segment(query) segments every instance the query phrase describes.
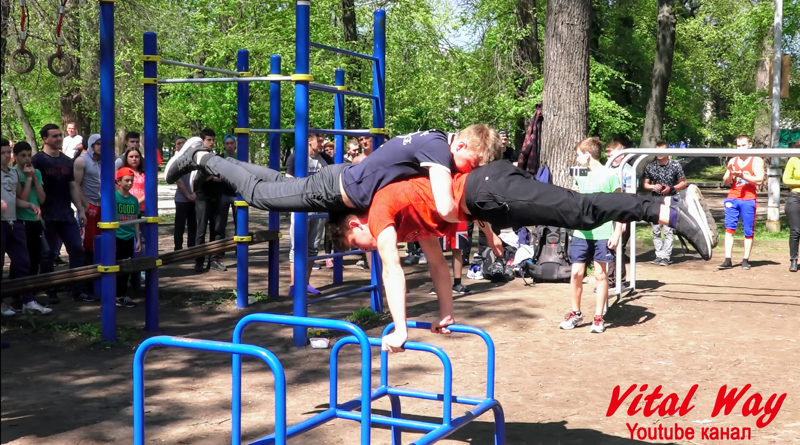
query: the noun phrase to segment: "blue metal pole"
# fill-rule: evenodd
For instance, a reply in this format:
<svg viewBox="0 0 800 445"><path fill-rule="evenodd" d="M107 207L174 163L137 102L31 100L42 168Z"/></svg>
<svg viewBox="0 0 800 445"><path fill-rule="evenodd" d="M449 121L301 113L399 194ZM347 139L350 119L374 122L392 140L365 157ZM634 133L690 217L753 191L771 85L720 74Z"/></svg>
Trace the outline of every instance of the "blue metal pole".
<svg viewBox="0 0 800 445"><path fill-rule="evenodd" d="M101 138L101 158L105 160L101 165L101 223L117 222L115 199L115 184L113 160L115 156L114 144L116 131L115 114L115 70L114 1L100 1L100 8L100 116ZM116 273L103 273L101 277L102 299L101 314L102 338L106 341L116 341ZM116 249L115 229L102 226L101 231L101 265L107 267L115 266Z"/></svg>
<svg viewBox="0 0 800 445"><path fill-rule="evenodd" d="M280 239L269 241L269 258L268 295L272 297L279 297L280 245ZM277 129L281 128L281 82L270 82L270 129ZM269 136L269 168L276 171L280 171L280 149L281 135L277 133L271 133ZM281 75L281 55L272 55L270 58L270 75ZM269 230L280 231L280 213L276 211L269 211Z"/></svg>
<svg viewBox="0 0 800 445"><path fill-rule="evenodd" d="M244 308L248 307L249 287L249 249L247 241L239 241L237 245L237 307ZM237 86L237 101L238 105L237 116L237 128L249 128L249 82L239 82ZM249 234L249 214L247 206L235 205L237 214L236 225L236 236L246 238ZM239 133L237 137L237 159L243 162L249 162L249 133ZM237 70L241 73L249 71L249 52L245 49L239 49L237 56ZM237 200L243 202L242 197L237 195Z"/></svg>
<svg viewBox="0 0 800 445"><path fill-rule="evenodd" d="M158 97L158 87L156 83L145 83L143 87L144 93L144 112L143 116L144 124L145 214L145 218L158 217L158 167L157 163L158 125L157 105ZM145 276L145 330L149 332L157 332L159 323L159 289L158 282L159 268L146 271ZM144 249L145 256L158 258L158 221L144 223L145 244ZM157 35L153 32L145 32L143 38L143 55L157 55ZM156 79L158 74L156 61L144 61L144 79Z"/></svg>
<svg viewBox="0 0 800 445"><path fill-rule="evenodd" d="M307 213L294 213L294 308L294 315L300 317L307 317L307 240L308 224ZM295 81L295 172L289 172L299 179L307 176L308 153L309 97L309 80L299 80ZM296 60L295 75L310 75L310 4L309 0L296 0ZM295 347L304 347L308 341L306 328L297 325L293 329Z"/></svg>
<svg viewBox="0 0 800 445"><path fill-rule="evenodd" d="M342 94L336 94L334 97L334 129L340 130L344 129L345 117L345 96ZM343 283L343 257L334 257L333 282L338 285ZM344 135L335 135L335 163L340 165L343 161L344 151ZM345 86L345 71L342 69L336 69L335 74L335 86Z"/></svg>
<svg viewBox="0 0 800 445"><path fill-rule="evenodd" d="M377 59L373 64L373 95L379 98L377 101L373 101L373 128L385 128L385 73L386 75L385 62L386 57L385 48L386 35L385 28L385 10L379 9L374 11L374 29L373 56ZM373 138L373 149L377 149L384 141L384 136L381 134L376 134Z"/></svg>

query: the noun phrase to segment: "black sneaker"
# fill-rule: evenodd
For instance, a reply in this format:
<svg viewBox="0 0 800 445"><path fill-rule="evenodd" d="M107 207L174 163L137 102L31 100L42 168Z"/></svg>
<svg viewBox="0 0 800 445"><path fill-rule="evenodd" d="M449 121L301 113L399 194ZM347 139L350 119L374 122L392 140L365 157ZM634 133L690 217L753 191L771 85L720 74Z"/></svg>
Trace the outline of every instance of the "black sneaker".
<svg viewBox="0 0 800 445"><path fill-rule="evenodd" d="M126 307L131 308L136 307L136 303L129 297L127 296L123 296L125 297L117 297L116 300L116 306L119 307Z"/></svg>
<svg viewBox="0 0 800 445"><path fill-rule="evenodd" d="M60 256L56 256L54 259L54 266L63 266L69 264L63 260L62 260Z"/></svg>
<svg viewBox="0 0 800 445"><path fill-rule="evenodd" d="M741 265L742 269L745 270L750 270L751 268L751 266L748 260L749 259L743 259Z"/></svg>
<svg viewBox="0 0 800 445"><path fill-rule="evenodd" d="M659 265L662 266L668 266L672 263L669 259L665 258L664 258L660 260Z"/></svg>
<svg viewBox="0 0 800 445"><path fill-rule="evenodd" d="M212 260L210 263L209 267L211 270L220 271L222 272L227 271L227 267L221 262L217 260Z"/></svg>
<svg viewBox="0 0 800 445"><path fill-rule="evenodd" d="M469 291L467 287L462 284L457 284L455 285L454 285L452 290L454 295L463 295L469 293Z"/></svg>
<svg viewBox="0 0 800 445"><path fill-rule="evenodd" d="M661 260L660 258L656 258L650 262L650 264L655 265L659 265L661 264Z"/></svg>
<svg viewBox="0 0 800 445"><path fill-rule="evenodd" d="M707 219L700 203L694 195L689 195L684 199L677 200L677 195L672 197L673 201L673 208L676 208L678 212L678 217L675 229L678 235L686 239L704 260L710 260L712 256L711 237Z"/></svg>
<svg viewBox="0 0 800 445"><path fill-rule="evenodd" d="M196 154L203 151L208 152L209 150L203 144L202 139L195 137L191 137L185 144L181 150L170 159L164 171L164 178L167 183L173 184L186 174L194 170L197 170L198 166L195 160Z"/></svg>
<svg viewBox="0 0 800 445"><path fill-rule="evenodd" d="M798 270L798 260L796 259L792 259L794 260L790 260L790 266L789 271L792 272L797 272Z"/></svg>
<svg viewBox="0 0 800 445"><path fill-rule="evenodd" d="M716 267L720 270L727 270L732 268L733 266L731 260L728 258L726 258L724 262Z"/></svg>
<svg viewBox="0 0 800 445"><path fill-rule="evenodd" d="M99 302L100 300L99 298L92 294L83 292L82 293L75 295L72 297L74 301L91 302Z"/></svg>

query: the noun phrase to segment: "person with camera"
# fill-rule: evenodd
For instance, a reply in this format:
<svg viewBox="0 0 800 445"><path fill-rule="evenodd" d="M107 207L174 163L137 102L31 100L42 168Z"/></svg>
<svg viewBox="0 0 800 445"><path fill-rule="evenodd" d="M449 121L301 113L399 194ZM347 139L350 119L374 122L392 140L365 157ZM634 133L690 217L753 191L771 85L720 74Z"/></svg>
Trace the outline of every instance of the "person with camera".
<svg viewBox="0 0 800 445"><path fill-rule="evenodd" d="M669 156L657 156L655 160L647 165L644 171L644 188L651 191L653 196L673 196L680 190L686 188L688 184L683 169L678 162L671 160ZM657 257L651 263L655 265L666 266L670 264L674 238L674 229L662 224L652 224L653 243ZM664 141L658 141L654 147L665 150L669 145Z"/></svg>

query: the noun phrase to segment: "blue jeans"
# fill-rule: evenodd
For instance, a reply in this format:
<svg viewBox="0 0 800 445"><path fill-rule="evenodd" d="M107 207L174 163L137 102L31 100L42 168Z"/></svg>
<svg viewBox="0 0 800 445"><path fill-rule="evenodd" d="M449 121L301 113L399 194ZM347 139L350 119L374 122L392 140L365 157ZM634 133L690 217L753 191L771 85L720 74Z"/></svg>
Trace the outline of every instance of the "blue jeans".
<svg viewBox="0 0 800 445"><path fill-rule="evenodd" d="M84 256L78 223L73 219L66 221L49 221L45 223L44 235L48 245L51 246L56 246L56 237L60 238L66 248L69 258L69 265L70 269L80 267L84 265ZM54 271L54 264L55 250L51 248L42 258L41 269L41 273L48 273ZM86 291L86 283L73 285L71 292L74 296ZM52 290L47 293L52 294Z"/></svg>

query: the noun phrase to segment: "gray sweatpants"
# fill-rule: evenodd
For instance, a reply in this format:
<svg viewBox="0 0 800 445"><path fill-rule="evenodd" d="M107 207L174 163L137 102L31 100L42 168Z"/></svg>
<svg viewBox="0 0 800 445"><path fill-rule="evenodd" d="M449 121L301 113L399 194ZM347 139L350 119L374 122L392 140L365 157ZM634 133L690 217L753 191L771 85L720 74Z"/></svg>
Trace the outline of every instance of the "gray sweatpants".
<svg viewBox="0 0 800 445"><path fill-rule="evenodd" d="M219 176L221 180L233 187L249 205L264 210L286 212L315 212L344 211L349 209L344 203L339 187L340 172L350 164L341 164L324 167L318 173L305 178L287 178L277 171L261 166L240 161L229 157L212 156L205 158L201 167L211 174Z"/></svg>
<svg viewBox="0 0 800 445"><path fill-rule="evenodd" d="M669 227L666 225L653 224L652 228L653 242L656 254L656 258L669 260L671 256L673 246L674 234L674 229ZM662 238L662 233L663 235L663 241Z"/></svg>

